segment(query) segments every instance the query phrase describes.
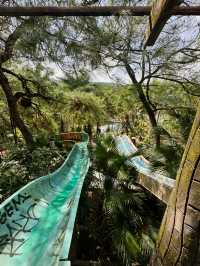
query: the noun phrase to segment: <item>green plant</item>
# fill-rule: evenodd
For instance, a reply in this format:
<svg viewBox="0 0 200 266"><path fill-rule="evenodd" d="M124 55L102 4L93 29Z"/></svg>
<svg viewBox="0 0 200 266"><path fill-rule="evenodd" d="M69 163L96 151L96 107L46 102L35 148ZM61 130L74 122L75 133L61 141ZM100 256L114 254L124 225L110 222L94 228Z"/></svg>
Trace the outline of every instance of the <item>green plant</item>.
<svg viewBox="0 0 200 266"><path fill-rule="evenodd" d="M29 178L28 173L28 172L25 166L21 165L19 161L17 160L11 159L13 160L4 159L0 164L0 194L1 196L0 201L4 200L7 197L13 193L18 189L27 183Z"/></svg>
<svg viewBox="0 0 200 266"><path fill-rule="evenodd" d="M114 254L117 254L123 265L130 265L134 262L140 262L143 266L147 262L154 249L154 239L150 233L150 227L155 233L155 230L151 219L148 219L149 223L148 225L145 221L149 215L149 212L147 206L148 202L148 198L140 187L135 184L135 181L137 174L135 170L126 165L127 158L125 156L121 156L116 149L114 140L111 135L100 139L97 141L94 155L94 164L97 170L103 174L104 178L102 211L104 214L104 226L106 226L108 230L107 237L112 244ZM130 186L134 184L134 188Z"/></svg>
<svg viewBox="0 0 200 266"><path fill-rule="evenodd" d="M10 148L9 152L2 158L0 165L0 184L1 190L0 192L2 196L2 200L4 199L29 182L33 179L48 174L53 171L60 166L66 156L66 152L59 150L56 146L52 147L42 146L44 147L37 147L32 150L29 149L24 145L20 146L14 146Z"/></svg>

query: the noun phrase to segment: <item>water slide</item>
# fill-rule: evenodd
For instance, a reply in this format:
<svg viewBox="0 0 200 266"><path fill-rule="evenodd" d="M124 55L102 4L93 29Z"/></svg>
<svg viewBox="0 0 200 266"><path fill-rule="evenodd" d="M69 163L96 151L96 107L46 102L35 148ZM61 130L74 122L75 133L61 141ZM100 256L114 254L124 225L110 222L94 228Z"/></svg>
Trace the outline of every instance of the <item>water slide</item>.
<svg viewBox="0 0 200 266"><path fill-rule="evenodd" d="M119 153L128 157L127 164L128 164L135 168L139 173L138 179L138 183L139 183L161 200L166 203L168 202L168 199L171 193L171 192L175 185L175 180L168 177L158 172L153 172L150 166L150 163L142 156L141 155L135 156L134 155L138 150L136 146L135 146L127 135L116 136L115 139L116 145L119 152Z"/></svg>
<svg viewBox="0 0 200 266"><path fill-rule="evenodd" d="M54 172L46 176L41 177L28 184L10 197L0 205L0 265L5 266L70 266L70 262L68 259L69 252L78 205L80 195L82 187L89 165L89 159L87 146L88 142L88 136L84 132L83 134L77 133L75 138L76 142L67 158L61 167Z"/></svg>

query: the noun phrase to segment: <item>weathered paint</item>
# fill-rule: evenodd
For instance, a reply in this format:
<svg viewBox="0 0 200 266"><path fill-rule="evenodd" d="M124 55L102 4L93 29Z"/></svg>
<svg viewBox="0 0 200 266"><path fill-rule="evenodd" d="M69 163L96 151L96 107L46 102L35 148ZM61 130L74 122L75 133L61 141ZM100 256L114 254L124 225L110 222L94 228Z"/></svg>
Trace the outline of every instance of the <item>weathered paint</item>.
<svg viewBox="0 0 200 266"><path fill-rule="evenodd" d="M18 191L4 202L0 206L0 264L3 266L56 266L69 266L68 256L79 199L83 182L89 166L89 160L87 146L87 137L83 135L82 142L75 144L70 154L61 167L53 173L42 177L30 183Z"/></svg>

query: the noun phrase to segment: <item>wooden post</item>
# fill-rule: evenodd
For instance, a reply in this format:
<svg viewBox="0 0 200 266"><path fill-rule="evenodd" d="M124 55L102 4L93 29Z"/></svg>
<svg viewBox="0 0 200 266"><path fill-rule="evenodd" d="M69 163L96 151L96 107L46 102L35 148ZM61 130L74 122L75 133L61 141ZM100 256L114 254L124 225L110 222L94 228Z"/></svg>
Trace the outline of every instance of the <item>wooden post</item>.
<svg viewBox="0 0 200 266"><path fill-rule="evenodd" d="M170 17L170 11L174 8L172 7L176 6L179 1L177 0L154 0L153 4L149 18L149 24L147 29L145 46L150 46L154 44L159 35L167 21Z"/></svg>
<svg viewBox="0 0 200 266"><path fill-rule="evenodd" d="M163 219L158 238L156 254L152 261L151 265L156 266L196 266L200 265L200 104L199 106L183 156L176 180L176 186L172 193Z"/></svg>

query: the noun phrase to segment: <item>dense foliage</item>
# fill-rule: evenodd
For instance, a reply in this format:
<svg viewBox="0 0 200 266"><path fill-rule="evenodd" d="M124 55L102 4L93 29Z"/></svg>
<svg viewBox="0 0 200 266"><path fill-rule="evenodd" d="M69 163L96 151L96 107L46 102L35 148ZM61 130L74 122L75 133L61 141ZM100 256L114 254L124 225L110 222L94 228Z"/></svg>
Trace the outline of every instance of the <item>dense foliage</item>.
<svg viewBox="0 0 200 266"><path fill-rule="evenodd" d="M87 242L88 244L86 249L82 249L78 248L78 258L83 260L85 255L91 260L100 261L102 265L131 265L136 262L140 265L147 265L148 261L154 250L156 237L161 218L163 214L163 207L151 196L135 183L137 175L136 171L125 164L127 158L119 155L115 147L114 139L109 136L97 140L97 144L91 155L93 164L87 176L85 185L80 202L80 209L78 219L77 236L77 246L82 247ZM153 204L154 208L150 209L148 204Z"/></svg>
<svg viewBox="0 0 200 266"><path fill-rule="evenodd" d="M22 145L14 146L9 146L9 150L5 150L5 154L1 160L0 165L0 199L1 201L5 199L12 194L17 190L29 182L38 177L46 175L55 170L62 164L67 155L67 151L63 150L61 145L58 147L53 144L47 146L38 141L38 146L31 150L26 146Z"/></svg>
<svg viewBox="0 0 200 266"><path fill-rule="evenodd" d="M199 37L199 23L193 18L174 18L169 21L154 47L144 48L144 34L147 21L140 17L124 16L111 17L0 17L0 150L1 154L0 171L0 191L1 201L32 180L53 171L63 162L68 152L64 150L59 136L62 131L87 131L90 137L92 166L84 185L77 224L77 256L81 259L98 261L103 265L131 265L136 262L146 266L154 248L156 235L163 212L163 206L134 183L138 173L125 164L126 158L119 156L114 147L114 142L108 132L113 136L125 133L131 137L140 151L151 163L152 169L163 172L171 178L175 178L192 123L200 93L199 64L200 60ZM127 5L148 4L153 1L122 1L84 1L68 1L68 5L99 5L112 4ZM106 71L111 83L96 82L94 72L98 77ZM0 5L17 6L22 1L0 1ZM55 1L55 5L64 5L66 1ZM38 5L44 5L47 1L38 0ZM32 5L32 1L28 1L26 5ZM149 205L153 206L154 210L149 209ZM187 4L194 1L183 1Z"/></svg>

